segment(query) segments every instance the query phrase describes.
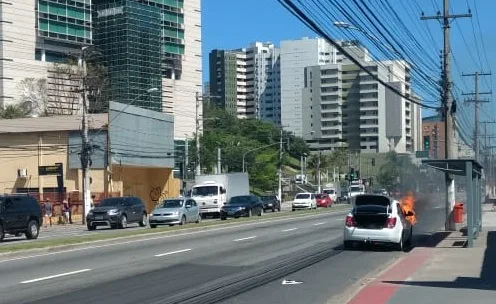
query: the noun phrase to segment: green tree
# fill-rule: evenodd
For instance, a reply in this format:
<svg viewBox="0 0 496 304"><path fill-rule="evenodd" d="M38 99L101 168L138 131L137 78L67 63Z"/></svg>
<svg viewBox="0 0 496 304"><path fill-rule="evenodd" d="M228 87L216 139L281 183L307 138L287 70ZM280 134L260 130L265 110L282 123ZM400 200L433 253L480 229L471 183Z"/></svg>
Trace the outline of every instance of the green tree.
<svg viewBox="0 0 496 304"><path fill-rule="evenodd" d="M317 179L319 164L319 154L314 154L309 158L308 165L309 168L312 169L312 176L316 179ZM327 170L328 170L331 164L331 159L330 155L326 154L321 154L320 157L320 170L321 174Z"/></svg>
<svg viewBox="0 0 496 304"><path fill-rule="evenodd" d="M28 114L27 110L20 104L10 104L3 107L5 108L0 110L0 118L3 119L13 119L26 117Z"/></svg>

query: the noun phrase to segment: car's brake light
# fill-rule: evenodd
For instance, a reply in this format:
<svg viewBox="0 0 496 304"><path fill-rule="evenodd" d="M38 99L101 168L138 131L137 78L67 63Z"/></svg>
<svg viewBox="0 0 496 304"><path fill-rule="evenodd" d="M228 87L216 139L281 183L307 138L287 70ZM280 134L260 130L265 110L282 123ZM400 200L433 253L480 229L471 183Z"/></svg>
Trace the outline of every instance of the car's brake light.
<svg viewBox="0 0 496 304"><path fill-rule="evenodd" d="M354 219L353 216L349 215L346 218L346 226L349 227L355 227L356 224Z"/></svg>
<svg viewBox="0 0 496 304"><path fill-rule="evenodd" d="M386 228L394 228L396 224L397 220L396 218L388 218L387 222L386 223Z"/></svg>

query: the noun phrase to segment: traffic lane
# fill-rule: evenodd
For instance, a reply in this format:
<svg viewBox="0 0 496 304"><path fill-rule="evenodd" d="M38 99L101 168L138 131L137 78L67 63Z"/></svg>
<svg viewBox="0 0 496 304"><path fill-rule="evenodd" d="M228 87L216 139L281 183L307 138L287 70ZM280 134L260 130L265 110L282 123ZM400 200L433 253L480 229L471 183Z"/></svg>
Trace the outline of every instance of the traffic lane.
<svg viewBox="0 0 496 304"><path fill-rule="evenodd" d="M297 304L304 303L314 304L329 303L346 303L346 299L354 292L355 284L369 274L380 268L384 268L408 253L395 251L386 247L369 248L358 250L346 251L294 273L288 276L248 291L230 299L224 300L223 304L236 304L253 303L254 298L261 299L256 302L261 304L277 303ZM438 207L438 203L434 202L423 202L425 207L418 211L418 221L414 228L414 246L427 246L431 241L427 236L440 229L444 222L444 209ZM292 281L296 284L282 285L284 279Z"/></svg>
<svg viewBox="0 0 496 304"><path fill-rule="evenodd" d="M42 226L38 239L42 240L51 239L60 239L70 237L79 237L91 235L97 233L109 233L117 231L108 227L99 227L93 231L88 231L85 225L55 225L49 228L43 228ZM16 244L37 241L35 240L27 240L24 235L18 237L11 235L6 235L4 241L0 242L0 246L4 246L15 243ZM149 229L149 226L141 227L137 224L130 224L128 229L137 229L141 230L145 229ZM202 220L205 222L217 222L221 223L220 219L210 217ZM289 215L291 214L290 210L280 211ZM273 213L270 210L269 213Z"/></svg>
<svg viewBox="0 0 496 304"><path fill-rule="evenodd" d="M89 271L63 277L59 277L31 283L14 285L4 288L0 288L0 293L5 294L5 303L22 303L40 299L39 303L60 303L68 301L74 303L86 303L90 300L95 302L116 303L126 303L132 300L146 303L151 298L159 298L221 278L228 275L232 275L263 264L277 261L280 256L301 250L311 252L313 246L318 243L335 241L341 237L342 230L337 221L332 220L326 225L319 225L324 229L317 229L309 222L306 227L284 233L268 233L259 237L238 241L232 236L223 242L210 240L205 240L205 247L196 247L189 251L178 252L172 255L142 257L119 267L106 266L98 269L93 268ZM67 289L71 294L54 296ZM160 288L156 288L157 282L165 282ZM77 265L81 270L88 269L83 265ZM31 276L31 281L36 279ZM66 269L66 273L72 269Z"/></svg>
<svg viewBox="0 0 496 304"><path fill-rule="evenodd" d="M231 227L218 228L207 231L193 231L167 235L157 236L142 239L126 241L113 246L105 244L58 253L51 253L0 260L0 271L9 272L10 276L0 277L0 287L12 286L31 277L42 277L53 274L64 273L79 269L99 269L105 267L113 267L124 268L131 263L149 258L154 255L186 249L190 249L211 251L217 249L221 251L223 247L235 244L239 245L245 243L253 244L267 236L273 238L298 233L305 233L309 230L321 230L326 229L326 225L331 226L339 226L342 221L342 215L327 214L327 216L322 214L296 221L281 220L262 223L254 223Z"/></svg>
<svg viewBox="0 0 496 304"><path fill-rule="evenodd" d="M0 264L0 271L9 271L10 275L6 277L0 277L0 286L5 287L14 285L23 280L34 277L43 277L53 274L64 273L80 269L100 269L104 267L117 268L127 267L130 263L143 261L151 256L188 249L213 251L211 247L219 248L220 253L223 247L236 244L239 248L244 244L255 244L266 237L273 238L290 235L296 233L305 233L316 229L320 230L327 229L325 224L339 226L341 219L337 218L323 219L319 217L306 223L286 223L286 225L278 225L273 229L268 225L263 225L259 227L244 227L245 230L237 233L222 231L218 234L203 236L194 233L176 237L151 239L147 242L132 242L116 246L103 247L80 251L68 252L64 254L52 254L35 257L31 259L20 259L8 260ZM175 256L176 260L182 257ZM295 246L291 244L290 248Z"/></svg>

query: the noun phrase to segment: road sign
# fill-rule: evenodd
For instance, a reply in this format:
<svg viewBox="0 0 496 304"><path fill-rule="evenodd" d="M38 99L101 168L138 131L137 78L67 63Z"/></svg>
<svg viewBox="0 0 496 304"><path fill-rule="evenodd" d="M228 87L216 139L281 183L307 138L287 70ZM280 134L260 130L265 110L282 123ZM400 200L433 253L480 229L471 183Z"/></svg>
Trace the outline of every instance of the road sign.
<svg viewBox="0 0 496 304"><path fill-rule="evenodd" d="M416 158L429 158L429 151L416 151Z"/></svg>

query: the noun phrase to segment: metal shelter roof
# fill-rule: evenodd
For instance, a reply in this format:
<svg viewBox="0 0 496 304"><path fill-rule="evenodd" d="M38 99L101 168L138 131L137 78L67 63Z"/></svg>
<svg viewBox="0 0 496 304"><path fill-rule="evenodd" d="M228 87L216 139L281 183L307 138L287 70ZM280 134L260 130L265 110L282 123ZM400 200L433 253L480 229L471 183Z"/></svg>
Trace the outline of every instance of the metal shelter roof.
<svg viewBox="0 0 496 304"><path fill-rule="evenodd" d="M466 163L469 162L472 164L472 171L480 175L483 167L480 163L473 159L430 159L425 159L427 160L422 160L422 164L426 165L433 168L450 174L463 176L467 174L466 169Z"/></svg>

